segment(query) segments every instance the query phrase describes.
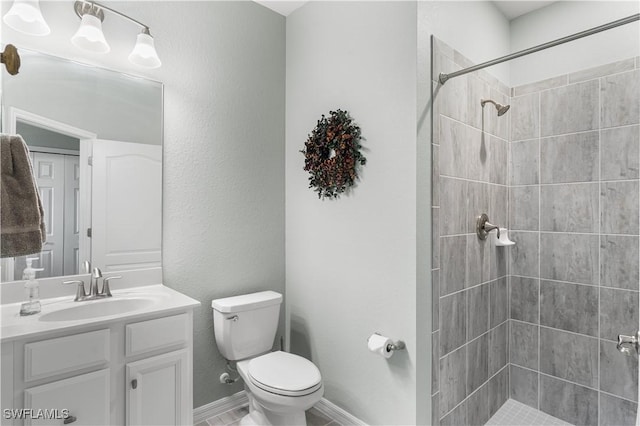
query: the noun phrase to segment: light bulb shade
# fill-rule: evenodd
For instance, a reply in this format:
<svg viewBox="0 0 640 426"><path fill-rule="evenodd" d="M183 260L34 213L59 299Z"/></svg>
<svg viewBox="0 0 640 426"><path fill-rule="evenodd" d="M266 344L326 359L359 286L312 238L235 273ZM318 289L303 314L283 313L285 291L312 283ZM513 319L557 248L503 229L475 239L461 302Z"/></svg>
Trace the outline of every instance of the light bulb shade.
<svg viewBox="0 0 640 426"><path fill-rule="evenodd" d="M81 24L77 31L71 39L71 41L75 46L87 51L98 53L106 53L110 51L110 47L107 42L102 31L102 21L97 17L87 13L82 16Z"/></svg>
<svg viewBox="0 0 640 426"><path fill-rule="evenodd" d="M129 56L129 61L134 64L147 68L157 68L161 66L161 62L155 49L153 37L143 32L143 33L138 34L136 44Z"/></svg>
<svg viewBox="0 0 640 426"><path fill-rule="evenodd" d="M10 27L15 30L29 35L42 36L50 34L50 29L45 21L40 9L38 0L14 0L13 5L2 20Z"/></svg>

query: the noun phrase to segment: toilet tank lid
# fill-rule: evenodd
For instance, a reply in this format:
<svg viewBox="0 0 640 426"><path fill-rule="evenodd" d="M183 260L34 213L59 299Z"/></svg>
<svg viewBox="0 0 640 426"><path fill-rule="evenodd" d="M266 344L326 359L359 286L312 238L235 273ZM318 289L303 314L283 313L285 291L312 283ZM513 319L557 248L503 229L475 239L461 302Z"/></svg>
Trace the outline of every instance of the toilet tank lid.
<svg viewBox="0 0 640 426"><path fill-rule="evenodd" d="M282 303L282 295L274 291L263 291L260 292L236 296L212 300L212 308L217 311L224 313L240 312Z"/></svg>

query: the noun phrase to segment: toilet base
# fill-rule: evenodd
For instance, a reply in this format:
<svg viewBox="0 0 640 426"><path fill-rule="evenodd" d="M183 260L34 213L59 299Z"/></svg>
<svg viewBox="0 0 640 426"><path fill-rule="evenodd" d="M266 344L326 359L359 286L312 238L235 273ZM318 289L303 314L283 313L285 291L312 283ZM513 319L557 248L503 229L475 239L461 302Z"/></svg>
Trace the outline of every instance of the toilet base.
<svg viewBox="0 0 640 426"><path fill-rule="evenodd" d="M239 425L244 426L249 426L262 425L273 426L296 425L305 426L307 425L306 420L305 411L299 411L280 413L269 411L257 403L253 395L249 392L246 393L249 399L249 413L240 420Z"/></svg>

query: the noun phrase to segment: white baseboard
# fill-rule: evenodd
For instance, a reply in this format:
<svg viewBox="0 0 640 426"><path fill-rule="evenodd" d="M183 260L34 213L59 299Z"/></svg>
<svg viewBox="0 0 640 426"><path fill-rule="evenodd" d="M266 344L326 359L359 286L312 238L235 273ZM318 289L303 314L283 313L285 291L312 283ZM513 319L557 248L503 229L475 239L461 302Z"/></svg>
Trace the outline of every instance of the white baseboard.
<svg viewBox="0 0 640 426"><path fill-rule="evenodd" d="M313 407L316 409L328 417L329 417L338 423L342 425L348 425L367 426L367 424L353 415L324 398L323 398Z"/></svg>
<svg viewBox="0 0 640 426"><path fill-rule="evenodd" d="M236 409L248 404L248 399L244 390L212 402L194 409L193 413L194 425L204 421L209 418L220 415L230 410Z"/></svg>
<svg viewBox="0 0 640 426"><path fill-rule="evenodd" d="M248 404L248 399L244 390L231 395L194 409L193 416L195 425L208 419L222 414L226 412L243 406ZM341 408L324 398L323 398L313 407L323 414L342 425L368 426L367 424Z"/></svg>

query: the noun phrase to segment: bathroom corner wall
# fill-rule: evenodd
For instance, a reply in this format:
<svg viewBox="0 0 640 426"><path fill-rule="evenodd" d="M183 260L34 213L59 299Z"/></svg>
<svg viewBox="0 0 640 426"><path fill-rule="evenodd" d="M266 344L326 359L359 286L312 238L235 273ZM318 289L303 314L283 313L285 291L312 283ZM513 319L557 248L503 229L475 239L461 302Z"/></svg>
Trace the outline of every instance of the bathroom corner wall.
<svg viewBox="0 0 640 426"><path fill-rule="evenodd" d="M416 369L421 360L417 359L416 286L416 2L308 2L287 17L286 182L286 279L291 351L311 359L321 370L325 387L325 398L369 424L416 424ZM308 173L303 170L304 158L299 151L321 115L338 108L347 109L362 130L367 163L362 169L361 178L353 191L337 200L320 200L308 184ZM367 351L367 338L376 331L393 338L405 340L407 348L388 360Z"/></svg>
<svg viewBox="0 0 640 426"><path fill-rule="evenodd" d="M508 321L507 253L504 247L495 247L491 238L480 240L475 233L476 217L486 212L493 223L503 226L507 224L507 173L509 114L498 117L494 105L480 106L480 99L491 99L503 104L509 103L509 88L485 71L457 77L442 85L435 82L440 72L451 72L473 64L465 57L434 37L432 47L433 63L433 137L432 154L434 167L432 180L433 220L432 277L434 293L433 342L433 378L434 408L438 416L434 423L457 425L466 424L483 425L508 398L509 371L508 366Z"/></svg>
<svg viewBox="0 0 640 426"><path fill-rule="evenodd" d="M511 248L510 283L510 397L575 425L635 425L638 396L638 357L627 357L616 351L617 334L634 334L638 324L640 196L639 177L640 159L640 64L637 57L514 88L511 101L510 188L510 225L515 246Z"/></svg>

